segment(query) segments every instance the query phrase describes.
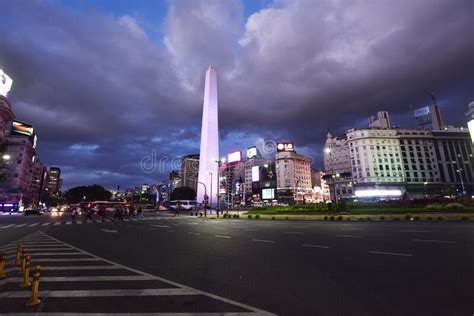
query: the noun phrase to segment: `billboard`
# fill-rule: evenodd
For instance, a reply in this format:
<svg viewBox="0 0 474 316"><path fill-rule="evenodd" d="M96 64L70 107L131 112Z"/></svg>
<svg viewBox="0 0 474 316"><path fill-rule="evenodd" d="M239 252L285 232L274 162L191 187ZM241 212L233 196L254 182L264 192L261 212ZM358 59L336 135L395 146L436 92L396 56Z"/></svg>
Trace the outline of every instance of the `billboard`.
<svg viewBox="0 0 474 316"><path fill-rule="evenodd" d="M260 177L259 166L253 166L252 169L252 182L256 182L260 180Z"/></svg>
<svg viewBox="0 0 474 316"><path fill-rule="evenodd" d="M226 193L226 186L225 188L226 182L226 177L224 176L220 176L219 179L219 194L223 194Z"/></svg>
<svg viewBox="0 0 474 316"><path fill-rule="evenodd" d="M4 96L6 97L8 93L11 89L12 84L13 80L7 75L5 73L1 68L0 71L0 95Z"/></svg>
<svg viewBox="0 0 474 316"><path fill-rule="evenodd" d="M34 130L32 125L25 123L24 123L17 121L14 120L12 123L11 132L11 134L17 135L21 135L26 136L33 137L33 132Z"/></svg>
<svg viewBox="0 0 474 316"><path fill-rule="evenodd" d="M467 123L471 138L471 140L474 144L474 119L471 120Z"/></svg>
<svg viewBox="0 0 474 316"><path fill-rule="evenodd" d="M267 189L262 189L262 199L274 199L275 197L275 189L273 188L265 188Z"/></svg>
<svg viewBox="0 0 474 316"><path fill-rule="evenodd" d="M251 147L247 149L247 156L246 154L247 159L250 159L256 156L257 156L257 148L255 147Z"/></svg>
<svg viewBox="0 0 474 316"><path fill-rule="evenodd" d="M429 106L425 106L414 110L414 116L416 121L418 125L424 125L432 123L432 120Z"/></svg>
<svg viewBox="0 0 474 316"><path fill-rule="evenodd" d="M279 142L281 143L277 143L277 152L294 152L294 144L291 142Z"/></svg>
<svg viewBox="0 0 474 316"><path fill-rule="evenodd" d="M238 162L241 161L241 153L242 152L239 151L235 152L228 154L228 163Z"/></svg>

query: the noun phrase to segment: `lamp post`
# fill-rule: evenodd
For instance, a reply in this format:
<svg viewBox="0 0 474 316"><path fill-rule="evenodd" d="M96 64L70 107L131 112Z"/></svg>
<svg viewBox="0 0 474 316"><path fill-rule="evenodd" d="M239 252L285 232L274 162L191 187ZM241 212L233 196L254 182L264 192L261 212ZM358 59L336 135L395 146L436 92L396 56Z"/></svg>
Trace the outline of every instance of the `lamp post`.
<svg viewBox="0 0 474 316"><path fill-rule="evenodd" d="M219 190L220 186L219 179L221 164L223 164L227 161L226 160L224 157L219 160L216 160L213 162L217 163L218 167L218 172L217 176L218 182L218 187L216 188L217 194L216 192L217 204L217 209L219 210L220 208L220 203ZM211 186L212 184L212 175L211 177ZM219 211L217 211L217 215L219 215L218 213ZM212 193L212 188L211 191Z"/></svg>
<svg viewBox="0 0 474 316"><path fill-rule="evenodd" d="M204 186L205 194L204 193L205 198L204 205L205 212L204 210L205 218L207 215L207 206L205 200L206 202L207 193L207 189L206 184L200 181L194 180L192 179L188 179L188 180ZM211 181L211 185L212 187L212 183Z"/></svg>
<svg viewBox="0 0 474 316"><path fill-rule="evenodd" d="M462 177L462 173L463 169L457 169L456 172L459 173L462 189L462 196L464 197L466 192L465 191L464 182Z"/></svg>
<svg viewBox="0 0 474 316"><path fill-rule="evenodd" d="M424 195L426 199L427 196L427 188L428 182L424 182L423 185L424 183Z"/></svg>

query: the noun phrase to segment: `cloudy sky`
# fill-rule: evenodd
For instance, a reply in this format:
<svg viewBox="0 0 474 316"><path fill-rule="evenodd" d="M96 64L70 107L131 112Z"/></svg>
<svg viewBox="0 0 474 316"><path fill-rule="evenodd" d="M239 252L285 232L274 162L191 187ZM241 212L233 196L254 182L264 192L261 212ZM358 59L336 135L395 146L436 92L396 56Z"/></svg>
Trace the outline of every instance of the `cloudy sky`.
<svg viewBox="0 0 474 316"><path fill-rule="evenodd" d="M368 116L379 110L390 111L394 125L413 126L409 109L428 105L430 100L422 91L429 90L436 94L446 121L455 125L463 124L468 103L474 99L474 2L470 0L344 0L338 1L310 0L306 1L282 0L188 0L166 1L138 0L64 1L0 0L0 67L15 80L9 96L17 119L34 124L39 140L39 157L45 164L62 168L65 187L96 183L112 188L118 185L124 187L154 182L166 178L170 169L178 167L177 156L199 152L199 143L204 77L210 63L218 70L221 154L242 149L258 143L285 140L294 141L297 151L313 157L315 169L322 164L322 147L328 129L337 135L349 127L365 127ZM142 161L149 162L152 155L157 164L155 168L141 168Z"/></svg>

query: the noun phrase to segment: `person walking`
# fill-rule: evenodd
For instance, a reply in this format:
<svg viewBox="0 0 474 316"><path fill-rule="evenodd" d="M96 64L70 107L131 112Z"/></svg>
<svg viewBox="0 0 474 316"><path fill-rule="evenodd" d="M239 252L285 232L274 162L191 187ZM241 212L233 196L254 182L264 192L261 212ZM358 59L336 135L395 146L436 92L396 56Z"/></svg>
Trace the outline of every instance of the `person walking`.
<svg viewBox="0 0 474 316"><path fill-rule="evenodd" d="M175 212L174 216L179 216L179 215L181 208L181 202L178 201L176 205Z"/></svg>
<svg viewBox="0 0 474 316"><path fill-rule="evenodd" d="M143 217L143 213L142 215L143 210L141 205L140 204L137 211L137 215L138 219L142 219Z"/></svg>

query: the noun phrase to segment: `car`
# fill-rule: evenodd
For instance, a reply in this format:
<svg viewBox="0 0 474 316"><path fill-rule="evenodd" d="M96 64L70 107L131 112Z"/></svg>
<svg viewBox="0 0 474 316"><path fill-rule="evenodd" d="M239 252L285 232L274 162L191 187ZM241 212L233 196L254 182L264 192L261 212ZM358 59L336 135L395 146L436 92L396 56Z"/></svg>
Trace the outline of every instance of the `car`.
<svg viewBox="0 0 474 316"><path fill-rule="evenodd" d="M25 209L23 213L24 213L25 216L34 215L42 215L44 214L44 210L37 208L32 208L28 209Z"/></svg>

